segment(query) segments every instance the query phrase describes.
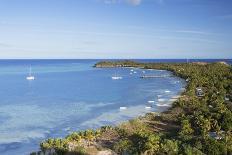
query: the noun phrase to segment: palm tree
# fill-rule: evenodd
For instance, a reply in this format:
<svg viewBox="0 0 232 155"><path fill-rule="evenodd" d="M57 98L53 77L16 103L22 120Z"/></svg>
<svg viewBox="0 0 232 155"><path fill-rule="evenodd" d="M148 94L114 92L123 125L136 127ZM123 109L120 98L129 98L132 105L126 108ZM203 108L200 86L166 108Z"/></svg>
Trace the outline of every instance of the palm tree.
<svg viewBox="0 0 232 155"><path fill-rule="evenodd" d="M96 138L94 134L93 130L86 130L85 133L85 137L87 141L88 145L89 147L90 145Z"/></svg>

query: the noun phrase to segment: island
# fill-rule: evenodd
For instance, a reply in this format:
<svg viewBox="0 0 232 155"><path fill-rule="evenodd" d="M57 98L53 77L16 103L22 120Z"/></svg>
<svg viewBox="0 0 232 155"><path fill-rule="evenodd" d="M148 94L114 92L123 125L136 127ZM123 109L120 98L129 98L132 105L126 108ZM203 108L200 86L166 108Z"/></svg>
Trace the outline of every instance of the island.
<svg viewBox="0 0 232 155"><path fill-rule="evenodd" d="M160 113L148 113L144 116L141 116L115 126L104 126L96 130L90 129L83 131L77 131L70 134L63 138L50 138L41 142L40 147L40 151L31 153L31 155L42 154L46 154L69 155L74 154L103 155L125 154L164 155L175 155L179 154L186 155L221 155L232 154L232 67L224 62L212 63L145 63L126 60L124 61L105 61L97 63L94 67L100 68L121 67L133 67L147 69L155 69L172 71L173 75L186 79L187 85L185 90L167 111Z"/></svg>

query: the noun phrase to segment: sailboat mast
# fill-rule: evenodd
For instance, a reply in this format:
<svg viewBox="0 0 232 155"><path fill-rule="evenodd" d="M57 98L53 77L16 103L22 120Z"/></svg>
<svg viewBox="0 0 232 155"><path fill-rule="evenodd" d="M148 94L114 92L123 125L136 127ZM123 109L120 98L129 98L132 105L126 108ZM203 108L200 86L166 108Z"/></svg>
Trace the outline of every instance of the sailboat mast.
<svg viewBox="0 0 232 155"><path fill-rule="evenodd" d="M31 76L31 65L29 71L29 76Z"/></svg>

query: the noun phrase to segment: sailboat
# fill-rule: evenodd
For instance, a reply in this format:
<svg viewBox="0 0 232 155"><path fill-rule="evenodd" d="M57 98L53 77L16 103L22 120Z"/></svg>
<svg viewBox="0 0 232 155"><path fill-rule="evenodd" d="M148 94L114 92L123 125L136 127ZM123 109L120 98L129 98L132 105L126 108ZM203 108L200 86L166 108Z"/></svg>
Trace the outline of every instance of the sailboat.
<svg viewBox="0 0 232 155"><path fill-rule="evenodd" d="M115 76L117 75L113 76L112 77L113 80L118 80L123 78L120 76Z"/></svg>
<svg viewBox="0 0 232 155"><path fill-rule="evenodd" d="M116 75L112 76L112 80L118 80L122 79L122 77L115 74Z"/></svg>
<svg viewBox="0 0 232 155"><path fill-rule="evenodd" d="M31 67L30 67L29 71L29 75L25 78L28 80L35 80L35 78L31 73Z"/></svg>

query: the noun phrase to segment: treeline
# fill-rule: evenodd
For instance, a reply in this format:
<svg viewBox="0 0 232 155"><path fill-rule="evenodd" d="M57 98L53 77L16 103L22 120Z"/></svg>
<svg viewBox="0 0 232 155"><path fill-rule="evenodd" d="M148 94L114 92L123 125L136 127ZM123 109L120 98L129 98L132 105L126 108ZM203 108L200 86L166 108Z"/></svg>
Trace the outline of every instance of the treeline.
<svg viewBox="0 0 232 155"><path fill-rule="evenodd" d="M71 152L79 154L88 154L87 147L94 146L99 150L107 148L112 150L118 154L156 154L160 155L167 154L173 155L177 154L190 155L200 155L204 154L211 155L227 155L232 154L232 67L222 63L212 63L208 64L202 63L139 63L131 61L124 61L120 62L101 62L96 64L95 67L138 67L150 69L160 69L172 71L176 75L187 80L187 85L186 90L178 100L174 102L173 106L166 112L159 114L148 114L143 117L129 121L116 127L103 127L97 131L87 130L83 132L76 132L63 139L48 139L41 143L41 152L51 151L56 154L66 154ZM199 88L205 93L201 96L197 96L195 88Z"/></svg>
<svg viewBox="0 0 232 155"><path fill-rule="evenodd" d="M125 61L106 61L98 62L98 63L93 66L95 67L101 68L112 67L143 67L143 64L136 62L128 60L123 60Z"/></svg>

